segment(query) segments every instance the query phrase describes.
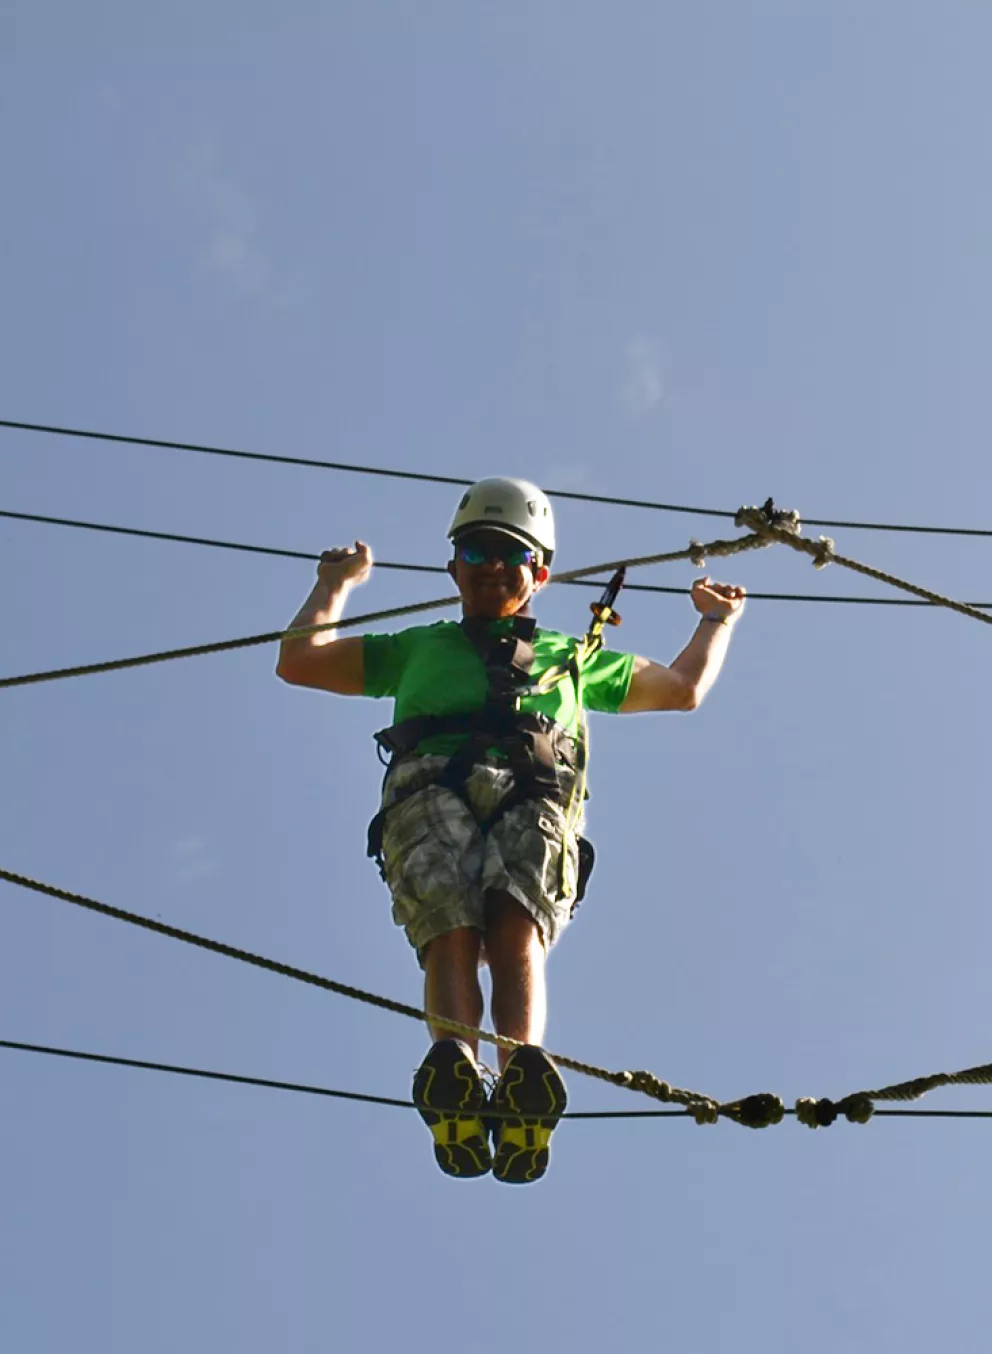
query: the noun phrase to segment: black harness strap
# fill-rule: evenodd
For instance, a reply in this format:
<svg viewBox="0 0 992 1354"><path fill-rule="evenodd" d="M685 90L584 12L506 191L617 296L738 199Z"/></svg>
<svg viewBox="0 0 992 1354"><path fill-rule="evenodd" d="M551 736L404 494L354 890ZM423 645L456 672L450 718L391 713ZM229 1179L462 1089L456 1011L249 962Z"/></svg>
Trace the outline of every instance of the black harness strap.
<svg viewBox="0 0 992 1354"><path fill-rule="evenodd" d="M615 573L599 601L591 604L594 620L586 635L564 663L539 675L537 686L531 686L536 619L515 616L508 634L492 636L488 621L465 617L460 625L485 665L488 679L487 697L482 710L452 715L415 717L374 735L381 751L390 752L390 768L429 738L457 734L466 738L439 775L400 794L376 814L368 828L368 855L375 858L385 878L382 850L383 824L389 810L431 784L442 784L460 796L479 822L466 793L466 782L474 766L483 761L494 744L506 754L513 779L513 789L494 814L478 826L485 834L509 808L529 798L553 798L563 805L568 817L573 804L585 797L586 739L582 717L580 684L582 664L601 648L603 627L621 623L615 605L627 571L623 567ZM519 711L519 700L526 690L548 691L561 680L573 681L579 713L579 736L576 740L547 716ZM578 877L572 912L583 897L596 855L589 840L578 836ZM572 773L572 786L568 793L558 772L562 764Z"/></svg>
<svg viewBox="0 0 992 1354"><path fill-rule="evenodd" d="M559 762L575 773L579 755L574 741L559 725L544 715L522 712L517 708L520 697L530 682L535 656L532 642L537 621L530 617L515 617L508 633L492 636L488 621L466 617L460 625L485 666L488 684L485 703L480 711L452 715L415 717L374 735L380 748L391 753L390 770L402 758L413 753L425 739L453 734L464 735L464 742L450 757L440 775L427 783L442 785L460 796L477 818L466 794L466 782L472 770L496 746L506 755L514 788L492 816L479 824L485 833L513 806L530 798L548 797L564 802L566 797L558 771ZM386 814L396 805L427 787L419 784L380 810L369 826L368 854L377 859L382 872L382 833Z"/></svg>

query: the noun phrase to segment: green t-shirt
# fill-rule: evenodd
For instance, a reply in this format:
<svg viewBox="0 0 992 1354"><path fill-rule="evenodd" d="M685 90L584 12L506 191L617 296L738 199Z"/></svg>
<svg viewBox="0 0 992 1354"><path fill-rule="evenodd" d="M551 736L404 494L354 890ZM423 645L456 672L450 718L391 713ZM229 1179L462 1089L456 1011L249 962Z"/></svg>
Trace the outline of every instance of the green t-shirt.
<svg viewBox="0 0 992 1354"><path fill-rule="evenodd" d="M422 715L442 715L477 711L483 706L489 686L485 666L478 652L457 622L445 621L412 627L395 634L364 635L364 695L395 698L394 724ZM523 697L520 709L545 714L574 736L578 730L580 709L617 713L629 690L635 656L601 650L583 664L577 701L574 681L566 678L546 694ZM535 654L531 680L536 681L544 671L570 659L576 640L559 632L537 628L531 641ZM462 740L456 735L425 740L418 751L449 756ZM506 633L513 621L491 621L492 634Z"/></svg>

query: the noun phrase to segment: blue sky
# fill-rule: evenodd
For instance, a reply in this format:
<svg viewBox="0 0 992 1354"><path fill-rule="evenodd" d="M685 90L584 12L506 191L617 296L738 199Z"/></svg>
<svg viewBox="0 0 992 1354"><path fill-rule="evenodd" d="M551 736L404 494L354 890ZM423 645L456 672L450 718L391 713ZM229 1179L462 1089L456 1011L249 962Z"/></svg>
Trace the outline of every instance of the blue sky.
<svg viewBox="0 0 992 1354"><path fill-rule="evenodd" d="M523 473L545 485L731 509L772 495L809 516L987 526L992 208L987 67L992 18L983 4L588 3L168 6L10 4L1 20L0 417L471 476ZM547 1181L524 1191L444 1179L413 1114L3 1053L0 1344L18 1354L367 1349L619 1348L883 1350L973 1341L983 1308L988 1130L979 1123L885 1120L812 1134L792 1121L764 1133L667 1121L563 1124ZM611 1067L639 1067L724 1098L752 1091L826 1095L988 1060L986 632L950 613L752 601L719 684L697 715L594 720L590 824L600 857L590 899L552 959L550 1047ZM273 678L274 651L257 650L3 693L2 866L415 1003L420 979L362 844L380 778L370 736L389 708L290 690ZM4 886L0 916L0 1037L404 1096L425 1042L417 1026ZM314 551L363 536L381 559L440 563L454 494L440 487L0 431L3 507ZM8 674L268 630L288 622L311 585L309 565L0 522L6 579L2 670ZM655 512L559 503L560 566L678 548L727 524ZM987 542L837 531L838 549L964 598L992 601ZM713 571L753 589L866 593L861 581L775 549ZM685 598L626 595L617 645L670 660L693 628ZM373 610L436 595L445 581L380 571L353 604ZM584 629L584 594L560 588L541 602L548 625ZM570 1077L573 1108L633 1108L632 1096ZM979 1090L939 1093L946 1107L992 1105ZM687 585L688 565L643 577Z"/></svg>

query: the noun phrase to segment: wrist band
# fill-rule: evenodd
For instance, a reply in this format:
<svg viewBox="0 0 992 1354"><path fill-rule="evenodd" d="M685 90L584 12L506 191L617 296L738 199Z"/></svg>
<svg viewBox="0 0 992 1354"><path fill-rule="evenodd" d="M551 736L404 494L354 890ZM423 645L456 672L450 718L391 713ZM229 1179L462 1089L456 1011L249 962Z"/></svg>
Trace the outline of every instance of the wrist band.
<svg viewBox="0 0 992 1354"><path fill-rule="evenodd" d="M720 624L725 626L729 626L729 619L716 613L707 613L702 618L702 620Z"/></svg>

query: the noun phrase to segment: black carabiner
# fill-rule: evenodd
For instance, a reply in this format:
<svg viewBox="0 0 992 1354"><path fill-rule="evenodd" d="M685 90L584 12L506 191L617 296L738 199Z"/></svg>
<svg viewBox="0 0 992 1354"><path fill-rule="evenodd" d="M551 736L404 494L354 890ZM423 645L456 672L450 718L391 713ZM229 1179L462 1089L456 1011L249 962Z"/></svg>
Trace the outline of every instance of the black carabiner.
<svg viewBox="0 0 992 1354"><path fill-rule="evenodd" d="M622 617L614 609L617 598L625 582L626 574L626 566L621 566L606 586L600 600L590 604L590 609L600 625L607 624L617 626L622 623Z"/></svg>

